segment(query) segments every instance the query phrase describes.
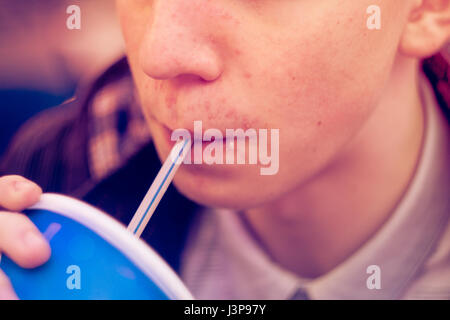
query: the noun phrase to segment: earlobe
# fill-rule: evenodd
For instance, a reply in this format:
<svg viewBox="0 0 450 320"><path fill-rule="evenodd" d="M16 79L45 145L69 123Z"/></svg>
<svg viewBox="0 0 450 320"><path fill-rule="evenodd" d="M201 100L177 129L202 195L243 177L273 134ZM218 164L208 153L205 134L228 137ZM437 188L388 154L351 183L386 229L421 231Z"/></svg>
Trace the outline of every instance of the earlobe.
<svg viewBox="0 0 450 320"><path fill-rule="evenodd" d="M402 54L418 58L425 58L431 56L439 51L450 39L450 0L422 0L420 4L412 9L408 22L403 32L399 49Z"/></svg>

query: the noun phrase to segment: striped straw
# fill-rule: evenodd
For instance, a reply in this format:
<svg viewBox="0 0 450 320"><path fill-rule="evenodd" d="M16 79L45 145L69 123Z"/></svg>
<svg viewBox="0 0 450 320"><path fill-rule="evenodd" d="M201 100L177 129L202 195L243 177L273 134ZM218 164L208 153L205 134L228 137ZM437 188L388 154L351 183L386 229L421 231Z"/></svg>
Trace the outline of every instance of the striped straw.
<svg viewBox="0 0 450 320"><path fill-rule="evenodd" d="M128 226L128 230L133 233L136 237L140 237L164 194L171 182L178 168L190 149L191 143L190 138L185 140L180 140L175 144L148 191L134 215Z"/></svg>

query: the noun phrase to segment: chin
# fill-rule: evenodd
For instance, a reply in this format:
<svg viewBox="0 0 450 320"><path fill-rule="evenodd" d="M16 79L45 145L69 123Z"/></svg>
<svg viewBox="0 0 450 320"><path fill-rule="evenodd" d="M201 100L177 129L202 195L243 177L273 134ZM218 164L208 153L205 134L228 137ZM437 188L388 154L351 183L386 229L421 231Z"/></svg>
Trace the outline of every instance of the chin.
<svg viewBox="0 0 450 320"><path fill-rule="evenodd" d="M222 174L215 175L202 173L200 168L192 168L180 167L173 181L174 185L179 192L189 199L202 206L240 210L250 209L263 204L270 200L270 191L262 189L260 183L255 182L254 178L243 175L236 176L231 174L225 178Z"/></svg>

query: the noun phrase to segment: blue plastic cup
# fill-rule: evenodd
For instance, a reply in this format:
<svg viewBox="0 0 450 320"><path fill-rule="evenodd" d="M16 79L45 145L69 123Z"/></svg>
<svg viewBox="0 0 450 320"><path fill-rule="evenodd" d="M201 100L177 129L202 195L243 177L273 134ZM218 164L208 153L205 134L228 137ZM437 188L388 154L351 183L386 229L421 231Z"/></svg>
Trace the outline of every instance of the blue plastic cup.
<svg viewBox="0 0 450 320"><path fill-rule="evenodd" d="M19 298L36 300L59 299L65 300L82 299L92 300L105 299L143 299L147 300L192 299L192 295L169 265L150 247L143 241L137 238L120 223L101 211L81 201L65 196L53 194L42 194L40 202L25 211L28 216L49 241L53 253L48 262L38 268L30 269L21 268L4 255L1 259L0 267L8 276Z"/></svg>

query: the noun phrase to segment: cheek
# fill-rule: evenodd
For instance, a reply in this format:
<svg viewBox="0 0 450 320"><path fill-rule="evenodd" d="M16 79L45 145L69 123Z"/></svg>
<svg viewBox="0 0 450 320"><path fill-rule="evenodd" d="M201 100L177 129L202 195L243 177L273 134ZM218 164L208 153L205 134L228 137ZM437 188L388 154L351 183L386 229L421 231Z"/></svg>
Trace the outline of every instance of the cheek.
<svg viewBox="0 0 450 320"><path fill-rule="evenodd" d="M375 107L375 101L382 84L381 81L374 81L363 72L354 74L348 74L347 69L340 62L336 64L329 64L332 58L327 59L326 55L321 55L322 59L306 54L302 56L298 55L299 59L290 61L269 76L261 76L259 113L267 116L270 127L275 128L282 128L291 133L303 138L302 145L315 144L318 140L349 137L352 132L357 130Z"/></svg>
<svg viewBox="0 0 450 320"><path fill-rule="evenodd" d="M271 51L261 49L257 66L247 62L247 72L252 75L252 95L257 98L258 113L266 116L270 128L280 128L280 165L280 174L293 179L291 171L292 167L296 168L295 172L302 177L295 180L301 180L330 162L339 152L344 144L350 140L364 125L376 107L389 75L396 53L396 46L400 32L393 28L389 35L378 33L370 33L365 27L365 14L360 14L358 20L352 16L344 20L330 22L309 30L308 34L299 34L297 38L281 39ZM256 50L258 43L248 51Z"/></svg>
<svg viewBox="0 0 450 320"><path fill-rule="evenodd" d="M347 19L326 20L317 22L317 26L298 26L298 30L306 30L297 36L279 40L270 52L264 50L258 61L258 66L264 66L249 71L258 83L257 88L262 99L263 113L269 114L273 125L293 124L306 132L315 131L319 123L321 127L334 128L339 135L339 129L346 133L349 129L356 130L372 111L387 80L396 54L396 46L399 36L398 30L394 30L387 35L379 32L370 32L365 26L366 17L363 10L346 15Z"/></svg>
<svg viewBox="0 0 450 320"><path fill-rule="evenodd" d="M131 64L136 64L139 55L140 49L144 39L146 31L152 23L151 19L152 1L128 0L116 0L117 13L121 27L123 37L125 44L125 48L127 56Z"/></svg>

